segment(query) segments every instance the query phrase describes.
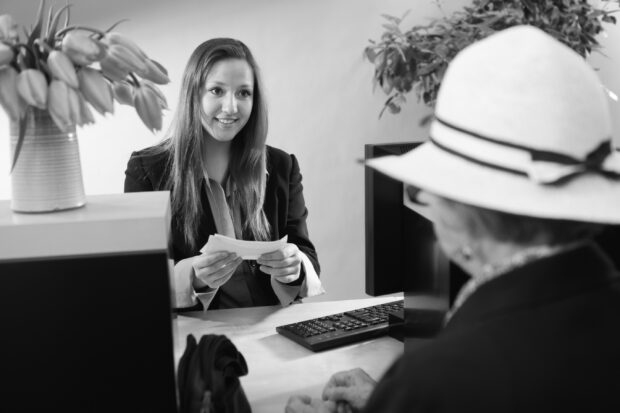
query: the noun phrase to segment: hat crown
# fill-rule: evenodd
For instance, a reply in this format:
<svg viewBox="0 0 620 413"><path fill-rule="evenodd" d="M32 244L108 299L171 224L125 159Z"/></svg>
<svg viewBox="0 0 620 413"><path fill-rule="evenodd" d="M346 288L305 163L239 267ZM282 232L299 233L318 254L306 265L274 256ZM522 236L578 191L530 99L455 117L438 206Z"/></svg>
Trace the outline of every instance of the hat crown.
<svg viewBox="0 0 620 413"><path fill-rule="evenodd" d="M531 26L517 26L499 32L469 46L459 53L450 64L442 82L435 109L437 118L457 127L488 138L513 145L568 155L581 160L595 148L611 138L612 126L606 94L598 77L585 60L575 52L539 29ZM438 125L436 121L431 128L431 136Z"/></svg>

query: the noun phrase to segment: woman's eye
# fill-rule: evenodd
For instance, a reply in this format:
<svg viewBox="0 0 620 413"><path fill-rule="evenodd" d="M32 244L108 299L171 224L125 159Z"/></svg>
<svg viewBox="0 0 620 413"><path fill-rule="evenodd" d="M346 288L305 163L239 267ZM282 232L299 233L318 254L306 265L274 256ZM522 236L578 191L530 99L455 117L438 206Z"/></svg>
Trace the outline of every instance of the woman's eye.
<svg viewBox="0 0 620 413"><path fill-rule="evenodd" d="M252 96L252 92L249 90L242 90L239 92L239 96L244 98L248 98Z"/></svg>
<svg viewBox="0 0 620 413"><path fill-rule="evenodd" d="M222 89L218 87L214 87L210 89L209 88L209 92L214 95L219 96L223 93Z"/></svg>

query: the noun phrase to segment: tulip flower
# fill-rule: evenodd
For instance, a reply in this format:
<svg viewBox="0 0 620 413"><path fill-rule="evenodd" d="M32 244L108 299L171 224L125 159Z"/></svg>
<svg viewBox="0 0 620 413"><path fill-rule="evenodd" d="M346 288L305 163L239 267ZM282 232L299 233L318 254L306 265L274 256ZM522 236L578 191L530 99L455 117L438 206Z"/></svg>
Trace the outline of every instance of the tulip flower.
<svg viewBox="0 0 620 413"><path fill-rule="evenodd" d="M77 30L73 30L64 35L61 46L61 50L68 56L71 61L78 65L86 66L100 60L105 57L106 53L105 47L99 42L91 37L86 33Z"/></svg>
<svg viewBox="0 0 620 413"><path fill-rule="evenodd" d="M129 76L130 70L126 68L121 68L114 60L110 59L105 59L100 62L101 73L107 77L111 80L115 82L122 82Z"/></svg>
<svg viewBox="0 0 620 413"><path fill-rule="evenodd" d="M17 79L17 89L20 96L29 104L41 109L45 109L47 102L47 90L48 88L47 81L43 73L35 69L25 69L18 74Z"/></svg>
<svg viewBox="0 0 620 413"><path fill-rule="evenodd" d="M47 61L48 68L53 77L63 81L76 90L79 87L78 80L74 66L70 59L63 52L56 50L52 50L49 54Z"/></svg>
<svg viewBox="0 0 620 413"><path fill-rule="evenodd" d="M70 132L75 124L74 103L69 96L69 92L73 90L64 82L56 79L51 81L49 88L49 106L48 111L54 122L63 132Z"/></svg>
<svg viewBox="0 0 620 413"><path fill-rule="evenodd" d="M68 107L69 105L71 119L75 125L82 125L81 108L80 98L77 93L75 89L68 87L67 89Z"/></svg>
<svg viewBox="0 0 620 413"><path fill-rule="evenodd" d="M94 117L83 95L78 91L75 92L79 99L81 124L79 122L79 126L87 125L89 124L93 124L95 121Z"/></svg>
<svg viewBox="0 0 620 413"><path fill-rule="evenodd" d="M142 73L137 73L142 77L151 81L157 84L162 84L160 85L166 84L170 82L170 80L165 72L161 70L159 66L150 59L148 58L144 60L147 70Z"/></svg>
<svg viewBox="0 0 620 413"><path fill-rule="evenodd" d="M3 43L0 43L0 67L10 64L14 57L14 53L11 47Z"/></svg>
<svg viewBox="0 0 620 413"><path fill-rule="evenodd" d="M82 92L84 97L100 114L105 115L105 113L113 113L113 94L110 86L103 76L98 70L84 66L78 73L79 87Z"/></svg>
<svg viewBox="0 0 620 413"><path fill-rule="evenodd" d="M117 101L122 104L133 106L134 102L133 101L133 89L131 85L127 82L115 82L112 87L114 96Z"/></svg>
<svg viewBox="0 0 620 413"><path fill-rule="evenodd" d="M17 89L17 79L18 75L16 70L12 67L8 66L9 67L0 68L0 104L9 116L11 120L15 121L19 120L21 113L21 104Z"/></svg>
<svg viewBox="0 0 620 413"><path fill-rule="evenodd" d="M142 85L151 89L156 95L161 108L164 109L168 109L167 101L166 98L156 85L154 83L145 79L143 80L142 81Z"/></svg>
<svg viewBox="0 0 620 413"><path fill-rule="evenodd" d="M142 59L146 59L147 56L136 43L131 40L123 35L117 32L107 32L101 40L104 44L109 45L120 45L124 47L130 51L136 56Z"/></svg>
<svg viewBox="0 0 620 413"><path fill-rule="evenodd" d="M142 73L147 70L146 64L144 63L143 58L135 54L129 49L122 45L118 44L111 44L106 51L106 56L101 60L100 65L106 65L113 64L120 69L130 72Z"/></svg>
<svg viewBox="0 0 620 413"><path fill-rule="evenodd" d="M162 124L162 114L161 109L157 95L150 87L137 87L134 92L134 105L138 114L149 130L156 131L161 130Z"/></svg>
<svg viewBox="0 0 620 413"><path fill-rule="evenodd" d="M12 17L7 14L3 14L5 15L0 15L0 41L6 41L12 43L16 43L18 38L18 31L17 24L15 24Z"/></svg>

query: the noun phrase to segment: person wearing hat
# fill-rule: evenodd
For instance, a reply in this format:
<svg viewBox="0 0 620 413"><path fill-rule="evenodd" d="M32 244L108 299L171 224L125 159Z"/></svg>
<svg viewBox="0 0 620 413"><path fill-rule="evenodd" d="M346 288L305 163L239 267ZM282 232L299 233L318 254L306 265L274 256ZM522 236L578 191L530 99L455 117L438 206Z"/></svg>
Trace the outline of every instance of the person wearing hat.
<svg viewBox="0 0 620 413"><path fill-rule="evenodd" d="M320 399L303 396L291 396L285 412L363 411L368 412L445 412L620 411L620 275L610 260L591 239L607 224L620 224L620 155L612 148L612 128L606 93L595 73L581 56L535 27L517 26L494 34L465 48L450 64L439 93L429 141L401 156L390 156L369 160L368 165L406 184L415 201L427 205L438 240L446 254L472 276L459 293L438 337L404 356L393 365L378 383L360 369L336 373L328 382Z"/></svg>

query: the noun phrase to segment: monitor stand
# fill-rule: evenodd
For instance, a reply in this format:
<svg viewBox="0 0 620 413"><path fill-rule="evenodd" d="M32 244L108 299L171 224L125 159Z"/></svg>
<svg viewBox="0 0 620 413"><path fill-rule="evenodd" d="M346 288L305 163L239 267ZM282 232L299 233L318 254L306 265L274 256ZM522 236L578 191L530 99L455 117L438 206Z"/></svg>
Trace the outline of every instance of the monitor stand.
<svg viewBox="0 0 620 413"><path fill-rule="evenodd" d="M463 285L470 277L450 261L447 266L439 265L439 273L444 275L437 278L449 281L446 283L439 282L438 293L434 295L416 293L411 291L405 291L404 310L388 313L388 335L405 343L409 348L408 339L424 339L431 338L438 334L443 327L445 316Z"/></svg>

